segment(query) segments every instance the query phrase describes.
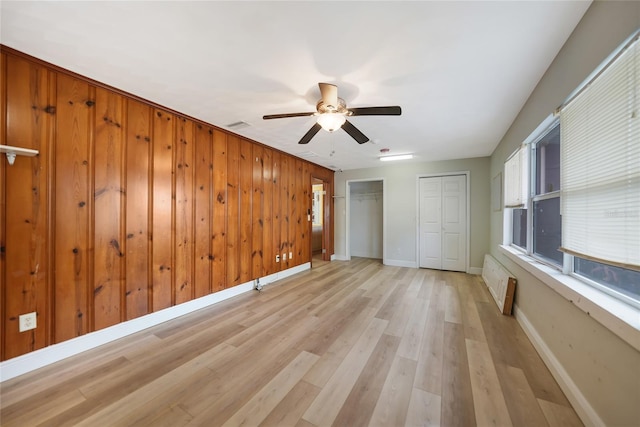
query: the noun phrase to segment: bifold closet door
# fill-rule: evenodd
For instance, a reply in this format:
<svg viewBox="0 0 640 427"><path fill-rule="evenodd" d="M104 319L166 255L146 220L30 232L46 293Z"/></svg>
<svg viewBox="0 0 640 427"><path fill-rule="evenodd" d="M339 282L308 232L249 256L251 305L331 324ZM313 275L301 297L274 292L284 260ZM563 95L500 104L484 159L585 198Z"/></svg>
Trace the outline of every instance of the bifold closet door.
<svg viewBox="0 0 640 427"><path fill-rule="evenodd" d="M443 176L420 178L419 183L419 220L420 268L426 268L457 271L466 271L466 244L467 240L466 195L466 175L453 175L451 176Z"/></svg>

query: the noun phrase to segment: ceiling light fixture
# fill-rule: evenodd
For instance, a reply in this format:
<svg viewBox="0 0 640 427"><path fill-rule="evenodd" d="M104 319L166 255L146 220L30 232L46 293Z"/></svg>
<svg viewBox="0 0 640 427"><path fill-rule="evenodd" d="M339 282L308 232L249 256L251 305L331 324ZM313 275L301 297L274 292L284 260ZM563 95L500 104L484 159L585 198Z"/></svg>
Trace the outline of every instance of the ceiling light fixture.
<svg viewBox="0 0 640 427"><path fill-rule="evenodd" d="M414 158L412 154L405 154L403 155L396 155L379 157L380 161L387 161L406 160Z"/></svg>
<svg viewBox="0 0 640 427"><path fill-rule="evenodd" d="M329 132L333 132L341 127L345 123L346 119L345 115L341 113L323 113L318 116L317 123L325 130Z"/></svg>

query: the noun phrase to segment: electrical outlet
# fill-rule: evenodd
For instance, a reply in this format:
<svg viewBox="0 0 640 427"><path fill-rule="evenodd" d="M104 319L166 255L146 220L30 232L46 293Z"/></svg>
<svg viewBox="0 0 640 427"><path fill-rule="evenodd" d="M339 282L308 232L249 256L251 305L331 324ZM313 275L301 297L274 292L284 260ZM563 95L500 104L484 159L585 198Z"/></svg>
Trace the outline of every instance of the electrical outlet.
<svg viewBox="0 0 640 427"><path fill-rule="evenodd" d="M283 261L286 261L287 259L287 253L284 253L282 257Z"/></svg>
<svg viewBox="0 0 640 427"><path fill-rule="evenodd" d="M19 332L22 332L30 330L35 329L37 325L37 321L36 312L24 314L19 316Z"/></svg>
<svg viewBox="0 0 640 427"><path fill-rule="evenodd" d="M293 252L289 252L289 259L291 260L293 257Z"/></svg>
<svg viewBox="0 0 640 427"><path fill-rule="evenodd" d="M276 258L276 263L279 263L280 261L280 255L276 255L275 260Z"/></svg>

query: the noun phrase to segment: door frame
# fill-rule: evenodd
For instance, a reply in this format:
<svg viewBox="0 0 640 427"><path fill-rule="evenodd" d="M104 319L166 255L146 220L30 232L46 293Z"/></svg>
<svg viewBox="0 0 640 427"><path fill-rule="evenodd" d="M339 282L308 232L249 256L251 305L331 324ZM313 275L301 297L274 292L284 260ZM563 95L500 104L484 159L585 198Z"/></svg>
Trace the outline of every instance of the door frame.
<svg viewBox="0 0 640 427"><path fill-rule="evenodd" d="M345 235L346 260L351 260L350 245L350 188L350 183L357 182L373 182L382 181L382 205L382 242L383 256L382 263L386 265L387 254L386 243L387 222L386 205L386 195L387 191L385 178L380 177L378 178L354 179L345 181L345 196L346 236Z"/></svg>
<svg viewBox="0 0 640 427"><path fill-rule="evenodd" d="M469 274L470 258L470 186L470 171L459 171L455 172L448 172L436 173L420 174L416 175L416 243L416 268L420 268L420 179L423 178L440 177L460 175L464 175L466 178L466 243L466 255L465 272Z"/></svg>
<svg viewBox="0 0 640 427"><path fill-rule="evenodd" d="M323 197L323 221L321 238L322 242L322 261L331 261L331 254L329 250L331 234L331 219L332 211L331 207L332 197L330 183L322 178L311 174L310 183L310 188L311 200L313 197L313 189L314 181L318 181L317 184L322 183L324 192ZM308 212L309 236L309 249L310 257L309 261L313 267L313 244L312 240L313 226L311 219L311 205L310 203Z"/></svg>

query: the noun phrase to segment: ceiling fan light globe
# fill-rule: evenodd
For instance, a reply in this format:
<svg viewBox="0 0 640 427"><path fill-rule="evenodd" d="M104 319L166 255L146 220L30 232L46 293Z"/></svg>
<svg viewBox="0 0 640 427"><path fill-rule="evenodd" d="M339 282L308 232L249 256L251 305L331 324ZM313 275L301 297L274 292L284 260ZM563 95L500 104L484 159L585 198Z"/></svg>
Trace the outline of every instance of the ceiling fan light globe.
<svg viewBox="0 0 640 427"><path fill-rule="evenodd" d="M329 132L333 132L338 129L342 127L346 120L345 115L340 113L326 113L318 115L317 123L325 130Z"/></svg>

